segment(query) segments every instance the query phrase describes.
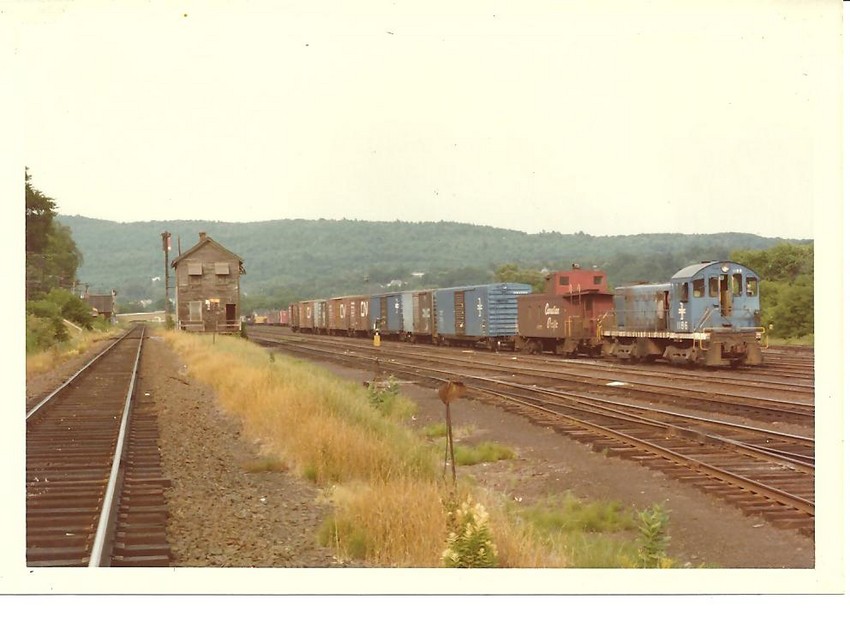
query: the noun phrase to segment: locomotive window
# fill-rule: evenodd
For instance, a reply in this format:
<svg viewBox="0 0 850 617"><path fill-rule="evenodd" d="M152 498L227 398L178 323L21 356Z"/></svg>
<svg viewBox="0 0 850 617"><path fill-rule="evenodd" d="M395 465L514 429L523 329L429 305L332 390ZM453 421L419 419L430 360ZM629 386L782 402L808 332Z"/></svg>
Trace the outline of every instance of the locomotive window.
<svg viewBox="0 0 850 617"><path fill-rule="evenodd" d="M718 297L719 293L719 281L718 277L709 277L709 295L712 297Z"/></svg>
<svg viewBox="0 0 850 617"><path fill-rule="evenodd" d="M733 292L735 296L741 296L743 287L742 280L743 282L743 275L740 273L735 273L732 278L733 288Z"/></svg>
<svg viewBox="0 0 850 617"><path fill-rule="evenodd" d="M689 287L688 283L682 283L680 287L680 291L679 300L683 302L688 301L689 292Z"/></svg>
<svg viewBox="0 0 850 617"><path fill-rule="evenodd" d="M758 295L758 280L753 277L747 277L746 284L747 296L754 296Z"/></svg>
<svg viewBox="0 0 850 617"><path fill-rule="evenodd" d="M693 282L693 294L695 298L699 298L705 295L705 279L694 279Z"/></svg>

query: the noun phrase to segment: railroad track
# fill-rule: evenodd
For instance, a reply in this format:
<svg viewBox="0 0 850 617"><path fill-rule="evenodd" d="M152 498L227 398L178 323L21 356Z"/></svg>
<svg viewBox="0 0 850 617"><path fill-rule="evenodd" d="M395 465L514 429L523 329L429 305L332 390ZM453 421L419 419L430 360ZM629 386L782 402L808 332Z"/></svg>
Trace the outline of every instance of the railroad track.
<svg viewBox="0 0 850 617"><path fill-rule="evenodd" d="M167 515L164 490L168 483L161 475L157 439L157 422L150 405L136 399L136 384L145 333L144 327L136 327L126 333L58 388L26 412L26 521L27 565L31 567L68 566L83 567L169 565L170 551L165 534Z"/></svg>
<svg viewBox="0 0 850 617"><path fill-rule="evenodd" d="M311 335L291 335L274 328L254 327L249 330L249 336L256 340L283 341L303 340L315 345L330 346L344 344L352 350L359 350L392 360L429 363L437 359L444 364L452 364L463 372L479 371L483 374L501 375L506 374L514 375L518 381L544 386L551 385L564 389L610 392L614 386L626 392L628 396L648 401L671 403L702 413L708 412L735 415L749 421L782 422L812 428L814 424L814 391L812 382L797 385L777 384L770 379L763 385L757 376L741 375L739 371L704 371L694 372L684 368L672 369L665 366L643 366L612 364L590 360L557 359L552 356L482 353L396 343L384 344L379 352L374 352L370 341Z"/></svg>
<svg viewBox="0 0 850 617"><path fill-rule="evenodd" d="M446 364L441 356L432 357L430 362L402 359L393 354L385 357L382 367L396 375L409 375L418 380L431 380L437 383L456 378L490 401L501 405L607 454L630 459L696 486L737 506L747 513L756 513L780 527L793 528L810 535L814 529L814 441L804 436L788 434L687 414L672 406L636 402L628 395L620 397L602 396L595 392L524 383L517 379L499 378L471 366L464 373L455 365ZM375 351L349 345L332 352L324 340L319 348L315 340L266 338L249 332L249 337L267 345L281 345L295 351L337 361L369 368L375 368Z"/></svg>

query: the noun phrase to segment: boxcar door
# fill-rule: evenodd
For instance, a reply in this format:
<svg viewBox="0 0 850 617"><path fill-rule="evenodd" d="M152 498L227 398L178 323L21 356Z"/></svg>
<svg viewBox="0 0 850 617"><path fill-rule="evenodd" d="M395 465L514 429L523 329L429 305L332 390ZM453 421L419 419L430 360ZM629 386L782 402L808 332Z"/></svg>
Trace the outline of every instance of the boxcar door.
<svg viewBox="0 0 850 617"><path fill-rule="evenodd" d="M455 323L455 334L462 335L465 333L465 312L464 291L458 291L454 293Z"/></svg>

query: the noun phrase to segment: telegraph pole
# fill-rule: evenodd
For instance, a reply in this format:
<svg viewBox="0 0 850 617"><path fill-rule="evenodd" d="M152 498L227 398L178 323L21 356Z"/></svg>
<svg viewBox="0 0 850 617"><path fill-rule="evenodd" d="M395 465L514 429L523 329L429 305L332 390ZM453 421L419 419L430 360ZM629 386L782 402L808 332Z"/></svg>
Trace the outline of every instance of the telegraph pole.
<svg viewBox="0 0 850 617"><path fill-rule="evenodd" d="M167 231L161 233L164 256L164 260L165 274L164 278L165 284L165 304L164 308L166 329L169 327L170 317L169 292L169 265L168 261L170 246L171 233Z"/></svg>

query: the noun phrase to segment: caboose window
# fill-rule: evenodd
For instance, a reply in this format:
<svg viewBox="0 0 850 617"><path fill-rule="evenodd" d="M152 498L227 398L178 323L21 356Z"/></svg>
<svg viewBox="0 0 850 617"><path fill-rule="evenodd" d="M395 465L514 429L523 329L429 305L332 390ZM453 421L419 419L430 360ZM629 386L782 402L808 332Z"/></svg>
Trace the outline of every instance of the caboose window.
<svg viewBox="0 0 850 617"><path fill-rule="evenodd" d="M602 283L602 276L594 276L593 281L594 285L601 285Z"/></svg>
<svg viewBox="0 0 850 617"><path fill-rule="evenodd" d="M732 278L733 284L733 292L735 296L741 296L743 288L743 275L740 273L735 273Z"/></svg>
<svg viewBox="0 0 850 617"><path fill-rule="evenodd" d="M565 286L569 285L569 276L560 276L559 279L559 285Z"/></svg>
<svg viewBox="0 0 850 617"><path fill-rule="evenodd" d="M718 277L709 277L709 295L714 298L718 297L719 293L719 281Z"/></svg>
<svg viewBox="0 0 850 617"><path fill-rule="evenodd" d="M693 285L693 294L695 298L699 298L705 295L705 279L696 279L692 281Z"/></svg>
<svg viewBox="0 0 850 617"><path fill-rule="evenodd" d="M758 280L753 277L747 277L746 284L747 296L758 296Z"/></svg>

